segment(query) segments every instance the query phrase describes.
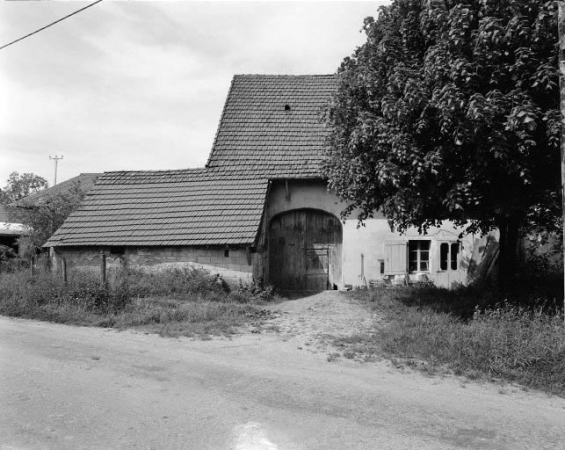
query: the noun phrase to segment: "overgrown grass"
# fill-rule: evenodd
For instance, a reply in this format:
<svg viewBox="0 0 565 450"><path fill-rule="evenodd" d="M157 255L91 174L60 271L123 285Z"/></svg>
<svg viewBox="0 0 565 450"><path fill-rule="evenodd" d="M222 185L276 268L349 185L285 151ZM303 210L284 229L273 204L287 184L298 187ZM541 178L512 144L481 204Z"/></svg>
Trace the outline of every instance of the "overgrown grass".
<svg viewBox="0 0 565 450"><path fill-rule="evenodd" d="M501 299L500 294L486 289L476 288L463 288L453 291L434 288L394 288L354 293L359 299L384 319L373 333L353 336L338 342L350 358L370 359L382 354L394 361L433 373L446 371L472 378L499 379L565 396L565 329L562 309L557 301L538 298L528 301L521 297L515 302Z"/></svg>
<svg viewBox="0 0 565 450"><path fill-rule="evenodd" d="M174 269L157 273L130 271L112 275L109 286L101 286L96 273L82 272L74 273L65 284L59 277L47 272L32 275L27 271L0 275L0 314L69 324L123 328L130 327L142 327L147 330L169 336L226 335L234 333L238 328L263 317L267 313L259 306L273 299L271 290L243 284L235 292L229 292L225 283L203 271Z"/></svg>

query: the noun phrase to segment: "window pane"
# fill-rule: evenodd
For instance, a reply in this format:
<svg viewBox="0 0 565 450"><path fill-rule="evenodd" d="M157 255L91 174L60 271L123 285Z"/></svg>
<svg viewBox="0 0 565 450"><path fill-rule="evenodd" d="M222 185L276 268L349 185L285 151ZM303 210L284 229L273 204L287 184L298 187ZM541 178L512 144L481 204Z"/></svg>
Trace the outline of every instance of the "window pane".
<svg viewBox="0 0 565 450"><path fill-rule="evenodd" d="M420 260L423 261L429 261L429 251L421 251L420 254Z"/></svg>
<svg viewBox="0 0 565 450"><path fill-rule="evenodd" d="M447 270L448 268L449 247L449 244L445 243L442 243L440 247L440 269L443 270Z"/></svg>
<svg viewBox="0 0 565 450"><path fill-rule="evenodd" d="M451 269L453 270L457 270L458 263L459 243L453 243L455 244L451 244Z"/></svg>
<svg viewBox="0 0 565 450"><path fill-rule="evenodd" d="M409 243L409 263L408 268L410 272L429 271L429 259L430 257L429 252L431 241L429 240L410 240Z"/></svg>

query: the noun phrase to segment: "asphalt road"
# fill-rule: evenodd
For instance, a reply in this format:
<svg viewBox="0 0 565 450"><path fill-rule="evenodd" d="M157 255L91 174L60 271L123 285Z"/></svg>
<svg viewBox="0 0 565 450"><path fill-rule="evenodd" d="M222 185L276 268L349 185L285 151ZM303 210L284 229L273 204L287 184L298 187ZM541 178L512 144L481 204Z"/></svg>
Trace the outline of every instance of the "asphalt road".
<svg viewBox="0 0 565 450"><path fill-rule="evenodd" d="M294 342L274 333L204 341L171 339L131 332L65 326L31 321L0 318L0 450L57 449L164 449L272 450L417 449L565 449L565 400L512 388L466 382L456 378L429 378L413 372L402 372L386 363L361 364L342 360L328 363L327 356L298 349Z"/></svg>

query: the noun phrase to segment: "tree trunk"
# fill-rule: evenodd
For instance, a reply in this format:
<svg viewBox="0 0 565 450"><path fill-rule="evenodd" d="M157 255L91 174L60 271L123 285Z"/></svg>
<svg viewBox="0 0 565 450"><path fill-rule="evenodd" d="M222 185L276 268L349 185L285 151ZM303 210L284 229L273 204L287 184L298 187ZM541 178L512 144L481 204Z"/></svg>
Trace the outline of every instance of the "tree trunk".
<svg viewBox="0 0 565 450"><path fill-rule="evenodd" d="M499 228L500 235L499 242L498 281L498 286L503 290L507 290L514 284L518 268L518 262L517 247L519 236L519 228L516 221L510 219L501 221Z"/></svg>
<svg viewBox="0 0 565 450"><path fill-rule="evenodd" d="M564 228L563 239L565 240L565 120L564 122L565 116L565 3L560 1L558 4L559 13L558 20L559 46L560 50L559 55L560 81L560 97L561 119L561 180L563 227ZM565 241L563 242L564 262L565 265ZM564 321L565 319L565 297L563 301L564 311ZM564 271L564 287L565 285L565 269Z"/></svg>

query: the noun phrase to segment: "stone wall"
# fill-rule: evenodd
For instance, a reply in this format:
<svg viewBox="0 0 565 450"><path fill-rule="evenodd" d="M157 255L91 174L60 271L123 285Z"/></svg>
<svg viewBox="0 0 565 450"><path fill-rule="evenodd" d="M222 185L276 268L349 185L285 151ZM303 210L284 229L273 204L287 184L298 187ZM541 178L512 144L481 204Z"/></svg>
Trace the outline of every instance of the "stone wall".
<svg viewBox="0 0 565 450"><path fill-rule="evenodd" d="M101 261L101 251L106 255L106 265L108 272L116 272L125 268L134 270L157 271L173 268L191 268L207 270L212 275L219 274L228 284L237 285L240 281L251 282L253 274L253 265L256 254L248 252L246 248L236 248L216 247L212 248L196 247L146 247L102 247L74 248L58 247L53 256L54 267L61 271L62 257L66 260L68 274L75 270L91 270L100 273Z"/></svg>

